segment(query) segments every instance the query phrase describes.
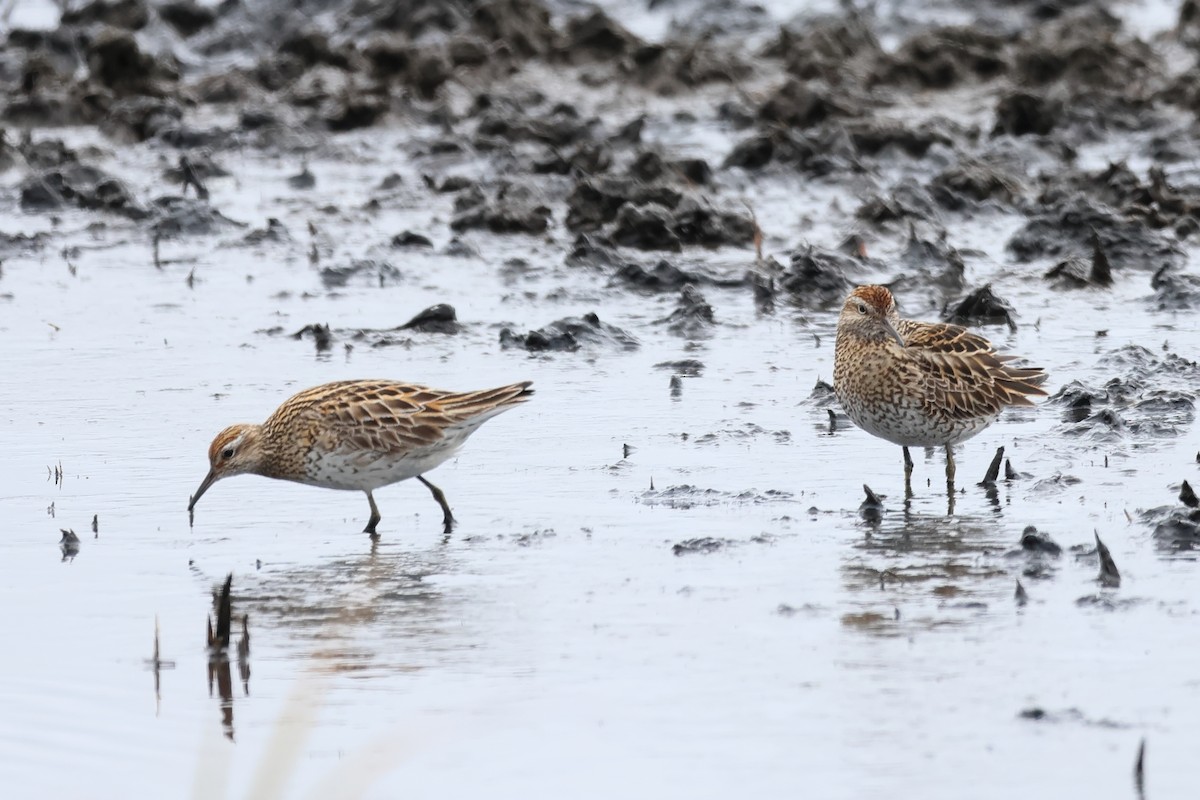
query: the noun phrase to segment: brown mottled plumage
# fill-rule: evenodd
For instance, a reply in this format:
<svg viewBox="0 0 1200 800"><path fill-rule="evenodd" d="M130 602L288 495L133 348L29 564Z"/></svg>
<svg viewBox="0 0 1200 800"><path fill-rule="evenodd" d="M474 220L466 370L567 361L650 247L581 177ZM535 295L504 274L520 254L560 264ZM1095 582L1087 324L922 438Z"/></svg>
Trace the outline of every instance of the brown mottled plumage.
<svg viewBox="0 0 1200 800"><path fill-rule="evenodd" d="M305 390L288 399L262 424L235 424L218 433L209 449L210 471L189 503L189 512L211 485L221 478L248 473L335 489L365 491L372 511L365 531L374 535L380 516L371 491L414 476L428 487L443 510L445 531L450 532L454 520L443 493L422 475L447 460L484 421L528 399L533 393L530 381L474 392L450 392L378 379L333 382Z"/></svg>
<svg viewBox="0 0 1200 800"><path fill-rule="evenodd" d="M986 339L960 326L900 319L891 291L881 286L859 286L848 297L839 316L835 354L834 389L849 417L866 431L904 448L906 485L912 473L910 446L944 446L947 454L947 480L953 482L955 470L952 446L974 436L992 423L1006 406L1033 406L1030 396L1046 395L1040 387L1047 375L1041 368L1019 368L1008 365L1016 357L998 354Z"/></svg>

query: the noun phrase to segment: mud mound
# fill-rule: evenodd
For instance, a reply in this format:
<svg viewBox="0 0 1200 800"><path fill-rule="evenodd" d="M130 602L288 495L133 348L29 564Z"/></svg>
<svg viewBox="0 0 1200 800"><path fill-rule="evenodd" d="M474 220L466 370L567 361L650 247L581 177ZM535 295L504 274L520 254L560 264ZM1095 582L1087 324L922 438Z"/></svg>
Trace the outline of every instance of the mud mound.
<svg viewBox="0 0 1200 800"><path fill-rule="evenodd" d="M1157 438L1179 436L1195 419L1196 387L1200 385L1200 364L1171 353L1159 357L1144 347L1129 345L1102 356L1096 368L1115 376L1102 385L1092 385L1078 380L1068 383L1051 397L1051 401L1062 407L1066 435L1084 436L1101 441L1117 441L1128 436Z"/></svg>

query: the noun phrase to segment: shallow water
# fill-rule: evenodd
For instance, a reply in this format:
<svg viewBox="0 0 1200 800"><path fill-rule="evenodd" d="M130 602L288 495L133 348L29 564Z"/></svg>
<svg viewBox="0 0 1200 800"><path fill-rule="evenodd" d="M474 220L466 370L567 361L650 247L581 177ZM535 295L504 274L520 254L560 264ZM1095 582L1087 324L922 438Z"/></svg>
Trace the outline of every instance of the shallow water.
<svg viewBox="0 0 1200 800"><path fill-rule="evenodd" d="M862 797L887 792L931 798L1042 796L1132 797L1134 752L1147 739L1147 797L1186 796L1194 784L1192 751L1200 694L1188 647L1197 614L1193 558L1159 548L1137 510L1175 503L1180 479L1194 479L1200 441L1189 424L1184 436L1075 436L1058 405L1014 412L957 451L959 491L947 501L941 453L915 453L914 498L904 502L899 449L843 425L830 434L827 409L809 400L814 384L831 378L834 313L756 310L748 289L702 289L719 319L710 334L688 340L663 329L677 294L636 294L600 271L562 266L572 238L557 224L546 237L463 235L476 257L442 256L453 199L417 188L445 165L409 157L400 146L414 131L342 136L307 155L318 189L305 195L287 187L300 158L226 152L220 159L236 176L211 181L214 207L256 229L278 217L294 242L247 248L239 230L163 243L159 270L144 232L115 219L95 230L92 215L24 216L15 209L15 174L0 175L0 231L54 231L51 247L5 258L0 281L0 333L9 379L0 383L4 458L0 462L0 517L7 522L0 601L11 613L10 654L0 667L0 781L17 796L306 797ZM227 423L260 420L296 389L349 377L390 377L461 390L533 379L535 400L488 423L431 479L446 491L460 524L448 539L426 489L410 482L379 491L381 541L367 539L363 497L247 477L216 484L188 524L187 499L204 475L207 443ZM1019 311L1017 330L986 328L995 343L1049 369L1051 392L1074 379L1101 386L1118 371L1103 357L1131 344L1193 357L1200 338L1191 316L1155 311L1145 272L1125 271L1112 290L1051 291L1037 278L1051 263L1013 267L1003 249L1018 220L983 214L952 230L972 286L988 282ZM778 176L720 188L747 198L779 257L805 240L832 248L857 195L823 183ZM527 330L589 311L637 336L640 348L534 355L499 347L499 329ZM202 631L213 588L232 572L235 614L250 617L250 674L211 682ZM399 333L394 347L339 340L327 354L289 335L314 322L340 329L389 329L436 302L453 303L467 330L456 336ZM165 161L149 146L122 148L102 164L150 196ZM659 141L683 154L720 158L732 134L702 126L661 131ZM318 272L356 258L387 260L400 275L364 275L329 289ZM672 259L737 277L752 264L751 252L718 249ZM1023 476L988 492L976 485L999 445ZM1067 550L1041 561L1019 551L1020 532L1032 523ZM1098 586L1093 531L1109 545L1124 580L1119 590ZM432 235L438 253L388 250L385 242L404 228ZM673 397L663 361L703 361ZM363 209L384 173L404 180L376 211ZM864 483L886 497L877 522L860 515ZM56 547L60 528L73 528L83 541L72 559ZM675 554L674 545L708 537L716 550ZM167 667L149 668L156 619ZM320 265L309 264L309 221L319 230ZM915 316L935 315L927 300L900 297ZM1031 599L1022 607L1012 597L1019 577ZM85 133L51 132L80 145Z"/></svg>

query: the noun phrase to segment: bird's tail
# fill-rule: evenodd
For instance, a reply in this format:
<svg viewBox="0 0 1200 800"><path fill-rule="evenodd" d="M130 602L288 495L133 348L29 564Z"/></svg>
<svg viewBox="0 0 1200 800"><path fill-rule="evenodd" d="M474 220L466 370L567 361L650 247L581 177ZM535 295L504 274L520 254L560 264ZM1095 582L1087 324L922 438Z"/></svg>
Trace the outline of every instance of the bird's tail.
<svg viewBox="0 0 1200 800"><path fill-rule="evenodd" d="M439 404L445 413L455 419L464 421L481 422L528 400L534 393L531 380L505 386L489 389L458 393L445 396Z"/></svg>
<svg viewBox="0 0 1200 800"><path fill-rule="evenodd" d="M1042 368L1016 368L1005 366L1001 374L997 376L996 383L1008 395L1007 400L1009 405L1018 406L1031 406L1035 404L1029 398L1030 396L1046 396L1047 392L1042 387L1047 378L1047 374Z"/></svg>

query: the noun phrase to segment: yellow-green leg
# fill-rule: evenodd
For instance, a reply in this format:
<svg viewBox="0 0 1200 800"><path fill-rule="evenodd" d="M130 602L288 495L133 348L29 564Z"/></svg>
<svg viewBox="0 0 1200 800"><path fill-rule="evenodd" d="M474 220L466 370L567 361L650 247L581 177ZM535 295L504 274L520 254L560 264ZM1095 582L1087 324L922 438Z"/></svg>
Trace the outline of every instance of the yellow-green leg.
<svg viewBox="0 0 1200 800"><path fill-rule="evenodd" d="M431 492L434 498L439 504L443 511L444 516L443 518L444 532L449 533L452 531L454 519L446 498L442 490L428 481L422 476L418 475L417 479L427 487Z"/></svg>
<svg viewBox="0 0 1200 800"><path fill-rule="evenodd" d="M371 491L365 491L369 502L371 513L368 523L364 531L373 537L377 536L376 527L381 520L381 516L374 499Z"/></svg>

